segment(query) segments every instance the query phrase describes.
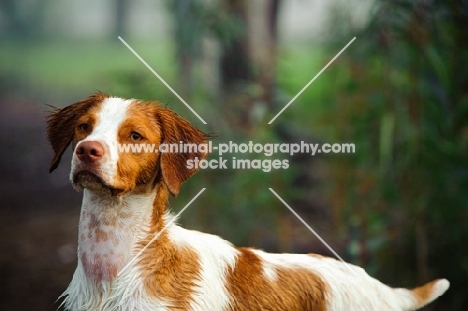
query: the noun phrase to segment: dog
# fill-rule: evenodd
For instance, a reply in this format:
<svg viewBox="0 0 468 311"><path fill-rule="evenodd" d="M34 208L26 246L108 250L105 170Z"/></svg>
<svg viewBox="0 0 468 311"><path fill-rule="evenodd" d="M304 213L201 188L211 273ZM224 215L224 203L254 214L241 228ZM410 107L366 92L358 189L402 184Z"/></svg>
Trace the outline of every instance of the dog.
<svg viewBox="0 0 468 311"><path fill-rule="evenodd" d="M49 172L57 168L63 154L71 143L73 150L70 177L73 187L84 192L80 216L77 253L78 261L71 283L62 296L62 306L67 310L152 310L190 310L213 311L236 310L334 311L345 310L417 310L443 294L450 287L446 279L436 280L414 289L392 288L369 276L362 268L327 257L311 254L270 254L254 248L238 248L217 236L185 229L175 224L172 215L166 211L169 195L177 196L182 183L196 172L196 168L187 168L187 160L204 159L207 154L199 150L183 153L132 152L119 152L119 145L128 144L204 144L209 137L173 111L156 102L114 97L98 92L83 100L61 109L55 108L47 118L47 135L54 153ZM148 244L157 235L157 239Z"/></svg>

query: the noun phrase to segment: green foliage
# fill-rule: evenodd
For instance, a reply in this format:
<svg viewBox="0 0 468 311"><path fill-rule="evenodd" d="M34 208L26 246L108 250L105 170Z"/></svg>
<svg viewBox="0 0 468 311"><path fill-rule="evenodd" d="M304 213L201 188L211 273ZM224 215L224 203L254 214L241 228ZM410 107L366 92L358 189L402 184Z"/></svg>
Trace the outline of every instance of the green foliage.
<svg viewBox="0 0 468 311"><path fill-rule="evenodd" d="M26 42L7 40L0 42L0 58L4 61L0 62L0 81L5 83L14 79L20 80L22 91L42 94L49 93L58 98L75 99L86 96L97 89L118 96L133 96L134 93L143 95L147 98L159 98L164 101L169 98L169 92L145 66L120 42L111 43L107 41L58 41ZM134 49L171 84L175 79L174 60L171 54L171 44L160 44L156 45L149 42L130 42Z"/></svg>
<svg viewBox="0 0 468 311"><path fill-rule="evenodd" d="M321 103L317 103L317 93L307 91L298 99L290 113L299 118L303 116L303 130L319 133L325 141L355 142L357 153L353 156L328 158L329 177L328 196L339 232L351 239L349 251L356 262L367 267L370 272L389 283L409 286L437 277L446 277L453 283L448 294L435 304L453 310L462 310L468 303L466 292L468 285L468 250L465 246L468 234L468 135L468 75L465 69L468 62L467 6L455 1L388 1L377 1L371 21L364 29L351 32L340 29L340 45L331 45L336 52L354 35L358 39L337 61L320 79L329 85L322 88Z"/></svg>
<svg viewBox="0 0 468 311"><path fill-rule="evenodd" d="M191 56L200 55L201 51L202 37L206 35L212 36L222 44L227 46L244 31L244 27L239 18L232 14L229 14L220 2L206 3L199 0L178 0L166 2L174 18L174 38L176 42L176 53L180 56L187 54Z"/></svg>

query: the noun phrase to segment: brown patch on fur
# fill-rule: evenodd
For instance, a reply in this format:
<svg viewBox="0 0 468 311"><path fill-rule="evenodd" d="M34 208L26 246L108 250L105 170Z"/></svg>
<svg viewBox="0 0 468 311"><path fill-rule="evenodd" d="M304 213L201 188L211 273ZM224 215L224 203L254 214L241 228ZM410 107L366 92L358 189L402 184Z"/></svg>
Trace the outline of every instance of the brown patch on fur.
<svg viewBox="0 0 468 311"><path fill-rule="evenodd" d="M91 275L95 280L109 281L114 278L118 274L118 269L115 263L111 261L104 259L104 256L101 254L95 254L91 259L85 251L81 255L81 261L87 274ZM119 256L120 261L123 259Z"/></svg>
<svg viewBox="0 0 468 311"><path fill-rule="evenodd" d="M122 189L126 192L136 190L133 192L152 192L154 183L158 170L158 153L144 151L137 153L126 152L119 153L119 160L117 164L117 174L116 187ZM138 144L159 145L160 139L160 130L152 116L153 109L153 105L143 102L135 101L128 107L128 116L119 127L118 132L118 142L121 144ZM136 141L132 140L132 132L137 132L144 138L140 141Z"/></svg>
<svg viewBox="0 0 468 311"><path fill-rule="evenodd" d="M318 259L324 259L329 258L329 257L318 254L312 253L307 254L308 256L317 258Z"/></svg>
<svg viewBox="0 0 468 311"><path fill-rule="evenodd" d="M104 221L100 221L96 215L92 213L91 212L90 220L87 227L84 228L87 229L88 233L88 239L91 239L93 236L95 241L96 242L106 241L110 238L107 232L101 229L101 226L104 225Z"/></svg>
<svg viewBox="0 0 468 311"><path fill-rule="evenodd" d="M169 191L166 185L162 182L160 182L157 187L156 192L157 190L157 195L153 203L152 218L151 222L152 226L151 231L157 232L163 229L164 225L164 217L169 198Z"/></svg>
<svg viewBox="0 0 468 311"><path fill-rule="evenodd" d="M131 218L132 214L131 212L123 211L122 210L119 214L119 219L126 219Z"/></svg>
<svg viewBox="0 0 468 311"><path fill-rule="evenodd" d="M433 288L434 286L439 280L435 280L418 287L411 290L418 302L417 305L423 306L423 305L427 304L432 295L434 290Z"/></svg>
<svg viewBox="0 0 468 311"><path fill-rule="evenodd" d="M262 259L249 249L245 248L239 248L239 255L234 269L228 273L226 286L232 298L231 303L230 310L261 310L308 311L322 311L326 310L326 294L327 288L324 282L319 276L308 270L300 268L292 269L281 267L274 267L277 274L276 280L269 280L265 277Z"/></svg>
<svg viewBox="0 0 468 311"><path fill-rule="evenodd" d="M206 144L206 141L210 136L204 133L170 109L164 108L158 108L155 115L161 130L161 143L170 144L194 144L199 145ZM179 153L165 153L161 154L160 165L163 179L169 190L172 195L176 196L179 192L181 184L195 173L198 169L194 168L190 169L187 168L187 161L197 158L202 161L207 155L207 153L200 152L195 152Z"/></svg>
<svg viewBox="0 0 468 311"><path fill-rule="evenodd" d="M173 305L167 310L189 310L197 280L200 280L200 275L201 267L198 254L193 250L188 247L177 247L170 241L166 232L162 232L160 236L151 244L147 248L140 257L137 265L141 267L140 272L143 279L146 293L151 297L163 299L170 301ZM143 248L149 243L156 233L164 228L164 216L169 196L169 191L165 183L161 181L157 184L157 195L153 203L153 207L151 227L147 238L139 242L139 247Z"/></svg>
<svg viewBox="0 0 468 311"><path fill-rule="evenodd" d="M204 159L207 153L198 152L158 153L160 144L194 144L198 145L204 144L209 136L205 134L170 109L162 108L160 104L156 102L135 101L128 107L128 117L121 125L118 131L118 140L120 144L142 144L154 146L154 152L128 152L119 154L118 171L115 187L124 191L148 192L153 191L155 185L162 181L164 182L172 195L176 196L182 183L196 172L195 168L187 169L187 160ZM142 140L132 140L132 132L136 132L142 136Z"/></svg>
<svg viewBox="0 0 468 311"><path fill-rule="evenodd" d="M199 257L196 252L188 247L177 247L170 242L167 234L163 233L144 252L141 256L137 264L140 268L141 277L144 279L145 292L151 297L158 298L170 301L172 305L168 310L190 310L190 306L196 285L196 281L200 279L201 266L199 261ZM140 247L144 247L154 235L152 233L148 238L140 243Z"/></svg>
<svg viewBox="0 0 468 311"><path fill-rule="evenodd" d="M94 213L91 213L91 215L89 223L89 229L92 230L93 230L99 227L100 223L99 219L97 217Z"/></svg>
<svg viewBox="0 0 468 311"><path fill-rule="evenodd" d="M109 239L108 234L108 233L98 228L95 230L95 234L96 242L107 241Z"/></svg>
<svg viewBox="0 0 468 311"><path fill-rule="evenodd" d="M111 215L105 215L107 216L102 219L102 224L108 226L112 227L116 227L118 219L120 218L120 215L115 215L109 216Z"/></svg>
<svg viewBox="0 0 468 311"><path fill-rule="evenodd" d="M53 107L54 109L47 117L46 121L47 123L47 135L49 142L50 142L54 152L54 156L51 162L49 172L51 172L57 168L64 152L73 139L76 130L78 119L84 116L88 112L90 108L96 106L108 97L108 96L102 93L97 93L79 102L73 104L61 109ZM89 122L93 122L91 119Z"/></svg>

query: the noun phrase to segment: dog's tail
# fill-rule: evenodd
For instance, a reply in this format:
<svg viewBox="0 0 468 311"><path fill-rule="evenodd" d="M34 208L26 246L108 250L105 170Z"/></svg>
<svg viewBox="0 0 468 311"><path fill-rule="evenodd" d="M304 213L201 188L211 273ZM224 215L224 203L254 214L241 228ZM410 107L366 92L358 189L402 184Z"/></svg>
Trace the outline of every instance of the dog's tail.
<svg viewBox="0 0 468 311"><path fill-rule="evenodd" d="M394 289L397 296L399 297L402 304L401 306L403 310L416 310L428 304L433 301L440 296L444 294L447 289L448 289L450 284L448 280L444 279L438 279L416 288L410 290L401 288Z"/></svg>

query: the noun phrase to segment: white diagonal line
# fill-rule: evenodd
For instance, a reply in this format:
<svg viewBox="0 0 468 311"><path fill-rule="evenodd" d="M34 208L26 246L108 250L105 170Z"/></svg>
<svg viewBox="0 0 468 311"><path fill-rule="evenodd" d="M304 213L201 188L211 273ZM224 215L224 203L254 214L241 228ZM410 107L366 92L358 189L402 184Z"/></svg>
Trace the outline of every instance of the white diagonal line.
<svg viewBox="0 0 468 311"><path fill-rule="evenodd" d="M117 276L121 275L143 252L165 231L174 221L178 219L178 218L201 194L202 192L206 190L206 188L201 189L198 194L193 197L191 201L187 203L185 207L180 210L178 214L174 217L164 226L162 230L161 230L146 244L118 273Z"/></svg>
<svg viewBox="0 0 468 311"><path fill-rule="evenodd" d="M294 98L290 100L288 104L284 107L283 108L276 116L272 118L268 124L270 124L294 102L310 85L311 84L318 78L323 71L327 69L330 64L337 58L338 58L343 51L350 45L357 38L355 37L334 57L334 58L328 62L324 68L318 73L316 75L312 80L310 80L308 84L302 88L302 89Z"/></svg>
<svg viewBox="0 0 468 311"><path fill-rule="evenodd" d="M335 255L335 256L344 263L347 268L353 273L355 274L355 271L349 267L349 264L342 259L325 241L321 238L319 234L314 231L295 211L271 188L267 188L291 211L311 232Z"/></svg>
<svg viewBox="0 0 468 311"><path fill-rule="evenodd" d="M207 124L195 111L189 104L187 104L185 100L173 89L172 89L170 85L166 83L166 81L156 72L133 50L119 35L118 38L135 56L153 73L172 93L181 101L185 104L190 111L194 114L205 124Z"/></svg>

